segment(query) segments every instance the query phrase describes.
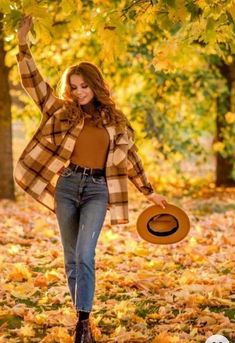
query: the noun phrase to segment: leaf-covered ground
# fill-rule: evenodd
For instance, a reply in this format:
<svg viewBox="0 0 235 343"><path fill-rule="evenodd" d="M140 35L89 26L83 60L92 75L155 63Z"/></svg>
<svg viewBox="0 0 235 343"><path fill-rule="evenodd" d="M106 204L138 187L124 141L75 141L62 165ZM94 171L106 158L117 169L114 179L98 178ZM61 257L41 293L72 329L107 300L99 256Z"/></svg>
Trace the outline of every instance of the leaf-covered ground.
<svg viewBox="0 0 235 343"><path fill-rule="evenodd" d="M110 226L108 212L96 249L96 289L93 309L91 313L91 324L97 342L118 342L187 343L204 342L208 336L219 333L227 337L231 342L235 342L235 208L234 202L235 196L233 192L218 192L192 200L188 197L169 199L175 204L185 209L190 216L191 228L189 235L182 241L176 244L165 246L156 245L143 241L138 235L135 225L138 215L143 209L153 204L132 192L130 198L130 221L129 225ZM65 277L62 249L58 228L55 216L27 196L19 195L17 203L5 200L0 201L1 230L0 293L0 342L59 342L72 343L72 334L76 319L75 311L72 305Z"/></svg>

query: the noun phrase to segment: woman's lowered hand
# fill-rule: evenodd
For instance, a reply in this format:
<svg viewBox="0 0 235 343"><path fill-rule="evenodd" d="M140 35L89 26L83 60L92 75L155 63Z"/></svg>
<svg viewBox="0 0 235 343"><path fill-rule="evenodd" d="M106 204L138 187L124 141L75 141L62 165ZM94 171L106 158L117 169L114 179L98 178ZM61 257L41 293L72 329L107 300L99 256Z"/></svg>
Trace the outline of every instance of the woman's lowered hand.
<svg viewBox="0 0 235 343"><path fill-rule="evenodd" d="M148 195L145 195L148 200L153 202L155 204L163 208L164 209L167 204L167 201L165 197L160 194L154 193L154 192Z"/></svg>

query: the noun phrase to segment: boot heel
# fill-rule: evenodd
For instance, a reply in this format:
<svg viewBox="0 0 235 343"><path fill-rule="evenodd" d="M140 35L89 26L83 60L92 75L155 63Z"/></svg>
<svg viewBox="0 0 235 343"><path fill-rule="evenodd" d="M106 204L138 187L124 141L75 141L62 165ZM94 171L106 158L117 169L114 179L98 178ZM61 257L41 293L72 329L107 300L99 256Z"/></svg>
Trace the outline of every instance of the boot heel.
<svg viewBox="0 0 235 343"><path fill-rule="evenodd" d="M74 337L74 339L73 343L95 343L94 337L93 337L91 328L89 318L85 320L80 321L78 320L77 320Z"/></svg>

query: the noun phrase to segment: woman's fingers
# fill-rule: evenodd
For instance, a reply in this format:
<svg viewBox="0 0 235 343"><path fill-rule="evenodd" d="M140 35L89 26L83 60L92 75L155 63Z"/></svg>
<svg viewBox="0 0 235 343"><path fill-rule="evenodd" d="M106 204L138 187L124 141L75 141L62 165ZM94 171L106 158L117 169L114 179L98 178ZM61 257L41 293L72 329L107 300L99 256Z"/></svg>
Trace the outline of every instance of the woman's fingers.
<svg viewBox="0 0 235 343"><path fill-rule="evenodd" d="M166 197L159 194L153 193L149 195L147 195L148 200L152 201L153 202L157 205L163 208L164 209L168 204Z"/></svg>
<svg viewBox="0 0 235 343"><path fill-rule="evenodd" d="M32 21L32 17L30 16L28 16L23 19L25 23L29 23L28 24Z"/></svg>
<svg viewBox="0 0 235 343"><path fill-rule="evenodd" d="M167 200L163 198L163 199L160 200L156 203L164 209L167 205L168 205Z"/></svg>
<svg viewBox="0 0 235 343"><path fill-rule="evenodd" d="M26 16L25 16L22 21L21 25L26 26L31 27L32 23L32 16L30 15Z"/></svg>
<svg viewBox="0 0 235 343"><path fill-rule="evenodd" d="M24 15L21 19L21 20L18 25L17 31L17 35L19 39L23 39L24 40L27 36L32 26L33 21L32 20L32 16L30 15Z"/></svg>
<svg viewBox="0 0 235 343"><path fill-rule="evenodd" d="M24 16L22 19L22 23L30 23L32 20L32 16L31 15L26 15L28 16Z"/></svg>
<svg viewBox="0 0 235 343"><path fill-rule="evenodd" d="M24 15L23 19L31 18L33 17L29 14L30 15Z"/></svg>

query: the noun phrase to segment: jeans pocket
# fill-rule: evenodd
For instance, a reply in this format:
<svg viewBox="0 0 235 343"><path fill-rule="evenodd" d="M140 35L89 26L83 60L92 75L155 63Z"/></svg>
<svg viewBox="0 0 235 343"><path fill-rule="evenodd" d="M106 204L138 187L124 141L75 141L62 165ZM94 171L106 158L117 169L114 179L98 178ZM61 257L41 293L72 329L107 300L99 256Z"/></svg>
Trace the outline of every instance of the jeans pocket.
<svg viewBox="0 0 235 343"><path fill-rule="evenodd" d="M72 175L73 174L73 170L68 167L66 167L60 174L60 176L64 177L68 177Z"/></svg>
<svg viewBox="0 0 235 343"><path fill-rule="evenodd" d="M92 181L96 184L106 184L106 181L105 176L101 175L102 176L96 176L92 175L91 177Z"/></svg>

